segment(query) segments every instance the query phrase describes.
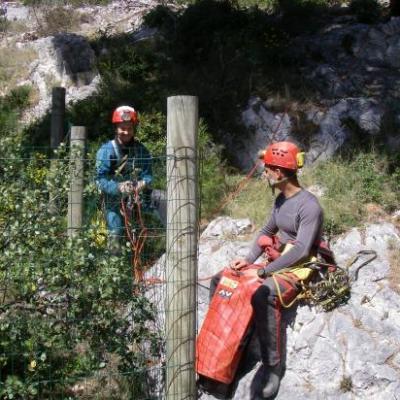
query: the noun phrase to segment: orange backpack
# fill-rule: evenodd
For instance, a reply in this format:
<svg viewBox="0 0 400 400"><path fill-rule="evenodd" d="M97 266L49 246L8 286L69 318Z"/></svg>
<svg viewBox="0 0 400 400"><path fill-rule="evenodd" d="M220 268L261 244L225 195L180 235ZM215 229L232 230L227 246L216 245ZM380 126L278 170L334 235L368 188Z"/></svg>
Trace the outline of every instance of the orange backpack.
<svg viewBox="0 0 400 400"><path fill-rule="evenodd" d="M212 299L206 316L197 339L196 368L198 374L229 385L234 379L244 345L244 339L252 321L253 313L251 302L252 295L262 283L253 269L263 268L258 265L252 265L244 270L236 271L229 268L224 269L219 283Z"/></svg>

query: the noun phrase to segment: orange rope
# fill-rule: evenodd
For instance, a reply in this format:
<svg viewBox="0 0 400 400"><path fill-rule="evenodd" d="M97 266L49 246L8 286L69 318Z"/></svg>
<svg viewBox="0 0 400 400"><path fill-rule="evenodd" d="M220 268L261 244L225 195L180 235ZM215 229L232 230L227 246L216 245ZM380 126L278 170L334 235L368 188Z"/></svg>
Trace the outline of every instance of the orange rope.
<svg viewBox="0 0 400 400"><path fill-rule="evenodd" d="M141 262L141 253L143 249L145 242L147 238L147 229L144 225L141 210L141 206L139 194L138 190L135 189L133 193L134 204L128 211L125 202L122 198L121 203L121 209L124 220L125 228L127 236L131 246L132 252L131 260L132 266L132 275L134 283L140 283L143 279L143 270ZM133 208L135 209L137 220L141 229L137 237L134 237L132 233L132 226L129 218L132 213Z"/></svg>
<svg viewBox="0 0 400 400"><path fill-rule="evenodd" d="M262 163L259 161L255 163L255 164L245 177L239 182L234 190L226 196L222 202L211 214L213 216L218 213L229 203L241 192L248 183L250 180L250 178L254 175L255 171L256 173L257 167Z"/></svg>
<svg viewBox="0 0 400 400"><path fill-rule="evenodd" d="M166 280L156 277L150 277L146 279L143 279L143 270L141 269L140 258L140 253L143 247L144 241L142 243L134 246L135 250L134 252L135 258L133 264L133 271L139 271L134 274L135 278L135 282L142 282L149 286L159 284L166 283ZM215 209L212 213L213 216L220 211L240 193L248 183L256 171L261 162L259 161L255 163L255 164L244 178L239 182L234 190L227 196L225 198L219 207ZM139 221L143 228L139 237L141 236L142 232L147 233L146 229L143 225L141 218L141 214L140 207L138 207ZM207 276L197 279L197 282L206 281L212 279L214 275ZM125 227L129 224L124 211L125 221Z"/></svg>
<svg viewBox="0 0 400 400"><path fill-rule="evenodd" d="M136 282L139 282L143 280L143 270L141 262L141 253L143 249L145 242L147 238L147 229L144 224L141 211L141 206L140 202L139 193L135 188L134 195L136 207L135 209L136 211L137 217L141 230L135 242L135 246L133 256L133 266L135 273Z"/></svg>

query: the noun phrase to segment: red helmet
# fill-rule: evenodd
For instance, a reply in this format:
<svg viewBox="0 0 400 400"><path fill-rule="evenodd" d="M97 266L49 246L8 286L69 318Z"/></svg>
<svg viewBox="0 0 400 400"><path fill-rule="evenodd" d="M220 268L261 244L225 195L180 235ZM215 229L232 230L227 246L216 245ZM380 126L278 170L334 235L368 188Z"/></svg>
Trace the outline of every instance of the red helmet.
<svg viewBox="0 0 400 400"><path fill-rule="evenodd" d="M303 166L304 160L304 153L300 152L299 148L294 144L290 142L278 142L272 144L268 146L266 150L263 154L263 159L265 164L270 166L279 167L295 171Z"/></svg>
<svg viewBox="0 0 400 400"><path fill-rule="evenodd" d="M118 123L130 121L135 125L139 122L138 117L136 110L132 107L128 106L120 106L114 110L112 117L112 123Z"/></svg>

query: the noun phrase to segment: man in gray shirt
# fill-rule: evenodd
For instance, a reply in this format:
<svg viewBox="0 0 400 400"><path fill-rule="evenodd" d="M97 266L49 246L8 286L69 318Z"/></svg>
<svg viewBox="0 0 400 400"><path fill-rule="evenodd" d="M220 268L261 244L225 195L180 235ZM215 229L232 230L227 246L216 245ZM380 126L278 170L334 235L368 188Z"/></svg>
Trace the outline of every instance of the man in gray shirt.
<svg viewBox="0 0 400 400"><path fill-rule="evenodd" d="M268 239L272 243L276 234L282 246L291 243L292 247L282 255L277 252L277 257L262 269L258 271L258 275L263 279L263 285L258 288L252 298L252 304L254 311L256 331L260 344L263 366L266 377L266 382L262 394L265 399L272 396L278 392L282 372L281 351L281 305L279 301L277 284L270 275L284 269L293 267L310 257L315 248L314 244L321 240L323 220L323 211L316 197L300 186L297 177L297 171L302 165L301 154L297 146L289 142L280 142L270 145L264 153L265 171L264 175L273 189L278 188L280 193L275 202L270 218L253 243L247 256L243 259L236 259L231 262L230 267L236 270L246 267L254 262L262 254L265 249L262 245L263 239ZM282 282L278 284L283 298L286 294L293 299L300 291L295 283ZM216 286L218 279L218 275L212 283L212 287Z"/></svg>

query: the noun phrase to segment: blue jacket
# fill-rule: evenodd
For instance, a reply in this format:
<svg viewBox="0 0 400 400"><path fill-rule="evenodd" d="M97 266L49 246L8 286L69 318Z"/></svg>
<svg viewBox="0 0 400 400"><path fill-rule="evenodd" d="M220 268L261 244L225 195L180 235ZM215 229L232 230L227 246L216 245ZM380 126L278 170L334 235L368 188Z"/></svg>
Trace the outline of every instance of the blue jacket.
<svg viewBox="0 0 400 400"><path fill-rule="evenodd" d="M102 145L98 151L96 157L96 183L99 189L108 197L120 196L118 188L118 183L129 180L144 180L148 186L151 184L153 179L152 174L152 159L150 154L146 147L137 141L133 141L129 146L121 146L114 140L110 140ZM124 156L127 156L127 160L122 170L117 174L118 169Z"/></svg>

